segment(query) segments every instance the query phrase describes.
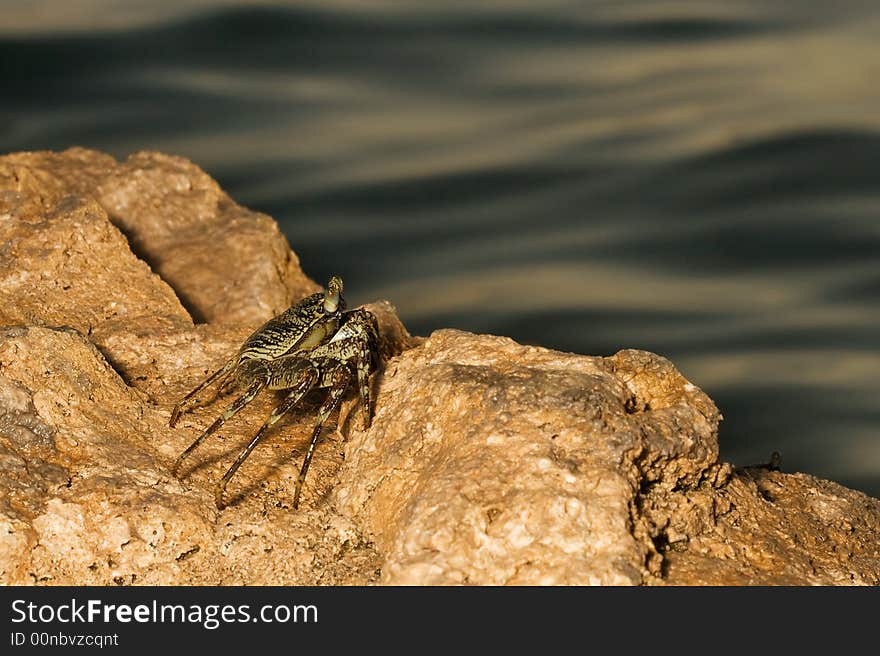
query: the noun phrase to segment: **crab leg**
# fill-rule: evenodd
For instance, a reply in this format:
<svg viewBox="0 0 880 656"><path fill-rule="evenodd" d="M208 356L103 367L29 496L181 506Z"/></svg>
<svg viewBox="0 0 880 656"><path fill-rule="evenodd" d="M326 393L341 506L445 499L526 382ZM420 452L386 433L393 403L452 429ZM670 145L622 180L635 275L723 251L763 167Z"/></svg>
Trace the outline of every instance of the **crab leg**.
<svg viewBox="0 0 880 656"><path fill-rule="evenodd" d="M356 371L362 405L363 429L365 431L369 429L371 421L371 404L369 380L370 370L370 354L366 345L362 345L360 351L359 356L356 362Z"/></svg>
<svg viewBox="0 0 880 656"><path fill-rule="evenodd" d="M209 385L218 377L223 376L220 385L221 389L228 381L229 376L238 360L237 356L229 360L222 368L217 370L202 381L199 385L180 400L173 409L169 423L169 427L174 427L186 406L195 401L193 397L198 393Z"/></svg>
<svg viewBox="0 0 880 656"><path fill-rule="evenodd" d="M329 372L330 384L330 390L327 397L318 412L318 417L301 470L296 480L293 504L294 509L298 508L302 487L324 422L338 405L344 395L351 377L351 373L347 366L341 364Z"/></svg>
<svg viewBox="0 0 880 656"><path fill-rule="evenodd" d="M196 449L206 438L217 430L230 418L236 414L256 397L259 392L265 385L265 380L256 380L247 389L244 394L237 399L184 451L180 455L172 467L172 473L178 477L179 470L186 457Z"/></svg>
<svg viewBox="0 0 880 656"><path fill-rule="evenodd" d="M215 491L215 499L217 507L222 510L225 506L224 498L227 485L238 469L265 435L269 428L285 414L298 404L301 400L312 388L318 379L318 371L312 366L301 370L296 381L290 387L294 387L279 406L275 408L247 446L242 450L233 464L219 482ZM293 364L301 365L302 360Z"/></svg>

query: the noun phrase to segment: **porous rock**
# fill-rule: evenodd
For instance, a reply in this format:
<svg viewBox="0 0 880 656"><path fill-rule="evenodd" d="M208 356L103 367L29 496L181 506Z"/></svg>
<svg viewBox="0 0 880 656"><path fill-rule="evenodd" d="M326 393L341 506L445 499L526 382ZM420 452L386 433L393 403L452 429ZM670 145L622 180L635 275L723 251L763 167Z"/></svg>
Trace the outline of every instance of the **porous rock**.
<svg viewBox="0 0 880 656"><path fill-rule="evenodd" d="M231 401L208 399L169 429L170 410L178 399L228 358L256 325L315 289L271 219L236 205L207 175L186 159L142 152L121 163L102 153L75 148L61 153L16 153L0 160L0 582L66 584L286 584L445 583L570 584L875 584L880 582L880 502L827 481L757 468L739 469L718 461L718 410L707 396L660 356L631 349L603 359L519 345L508 339L441 329L425 340L411 337L386 300L368 305L380 322L382 366L372 380L376 408L371 429L361 431L353 393L324 432L306 482L300 511L291 511L292 489L321 394L283 420L243 466L229 487L230 506L221 513L213 504L214 484L280 399L265 392L192 455L180 481L169 473L172 461Z"/></svg>
<svg viewBox="0 0 880 656"><path fill-rule="evenodd" d="M788 474L759 467L737 470L728 484L718 489L707 488L659 495L651 491L644 495L642 507L646 516L656 518L667 547L663 566L664 580L670 584L712 585L878 585L880 579L880 501L833 483L800 473Z"/></svg>
<svg viewBox="0 0 880 656"><path fill-rule="evenodd" d="M506 338L442 330L391 362L378 379L378 410L370 433L355 433L345 448L345 460L334 495L336 506L372 534L385 557L381 582L393 584L779 584L880 584L880 500L804 474L785 474L763 466L739 469L718 461L717 436L720 414L708 396L682 376L667 359L642 351L624 350L608 358L587 357L518 344Z"/></svg>
<svg viewBox="0 0 880 656"><path fill-rule="evenodd" d="M510 339L445 330L434 333L421 347L404 354L384 371L380 387L381 404L370 433L356 435L346 446L346 461L336 493L337 504L369 528L388 557L382 579L388 583L555 584L638 584L649 576L655 550L633 509L641 482L650 478L667 488L696 485L717 464L716 428L720 416L712 402L661 358L628 350L606 360L519 345Z"/></svg>
<svg viewBox="0 0 880 656"><path fill-rule="evenodd" d="M288 307L292 301L319 289L301 270L297 259L272 218L236 204L209 175L186 159L153 152L137 152L123 162L93 150L74 148L59 153L47 151L16 153L3 157L0 163L0 216L5 212L16 218L40 217L68 196L94 199L128 240L131 246L173 290L197 321L255 326Z"/></svg>

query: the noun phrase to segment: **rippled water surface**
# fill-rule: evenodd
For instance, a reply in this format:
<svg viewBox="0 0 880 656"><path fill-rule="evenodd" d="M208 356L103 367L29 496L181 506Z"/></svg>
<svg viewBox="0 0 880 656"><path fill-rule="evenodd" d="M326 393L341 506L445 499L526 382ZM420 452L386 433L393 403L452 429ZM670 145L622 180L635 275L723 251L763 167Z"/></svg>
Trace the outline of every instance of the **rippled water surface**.
<svg viewBox="0 0 880 656"><path fill-rule="evenodd" d="M386 296L415 333L446 326L509 335L518 340L588 354L608 354L629 346L662 353L712 396L723 412L721 456L739 465L762 462L779 449L785 471L805 471L880 495L880 2L621 2L384 2L373 0L250 3L188 0L142 2L5 0L0 25L0 151L91 146L122 157L141 148L186 155L209 171L241 203L266 211L280 221L305 270L318 281L340 272L352 304Z"/></svg>

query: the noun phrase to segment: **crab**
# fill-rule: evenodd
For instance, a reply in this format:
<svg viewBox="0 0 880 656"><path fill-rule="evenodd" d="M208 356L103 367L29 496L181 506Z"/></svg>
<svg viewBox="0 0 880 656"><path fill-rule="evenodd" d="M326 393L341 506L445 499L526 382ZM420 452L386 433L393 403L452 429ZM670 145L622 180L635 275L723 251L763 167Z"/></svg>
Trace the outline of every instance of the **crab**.
<svg viewBox="0 0 880 656"><path fill-rule="evenodd" d="M182 463L202 442L247 405L264 389L289 391L286 396L270 415L217 484L214 497L218 509L224 509L226 487L239 468L274 424L301 401L313 388L329 390L320 408L303 463L295 484L293 508L298 508L303 485L323 424L339 404L354 378L357 382L362 409L363 429L367 431L371 422L370 375L378 363L378 326L375 316L366 309L345 310L342 279L335 276L330 278L325 292L310 295L268 321L247 338L237 352L221 368L210 375L175 405L169 424L173 428L181 415L198 402L196 395L218 379L217 394L223 394L236 387L244 391L176 460L171 471L179 478Z"/></svg>

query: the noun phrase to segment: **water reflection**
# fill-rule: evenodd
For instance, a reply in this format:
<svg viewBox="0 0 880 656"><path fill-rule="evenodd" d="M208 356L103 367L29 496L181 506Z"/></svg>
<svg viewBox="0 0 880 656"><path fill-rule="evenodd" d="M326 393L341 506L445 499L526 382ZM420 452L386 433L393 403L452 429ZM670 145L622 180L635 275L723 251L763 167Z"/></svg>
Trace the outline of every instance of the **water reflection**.
<svg viewBox="0 0 880 656"><path fill-rule="evenodd" d="M0 150L62 148L76 143L121 155L144 147L182 154L204 166L240 201L276 216L312 277L344 274L354 302L390 297L415 333L446 326L510 335L522 341L600 355L628 346L662 352L714 397L725 415L721 436L722 456L737 463L759 462L780 449L785 467L830 477L880 496L880 430L878 420L880 253L880 52L880 6L875 3L641 2L458 2L430 5L371 1L270 2L258 8L217 0L127 3L92 0L15 2L6 7L0 31Z"/></svg>

